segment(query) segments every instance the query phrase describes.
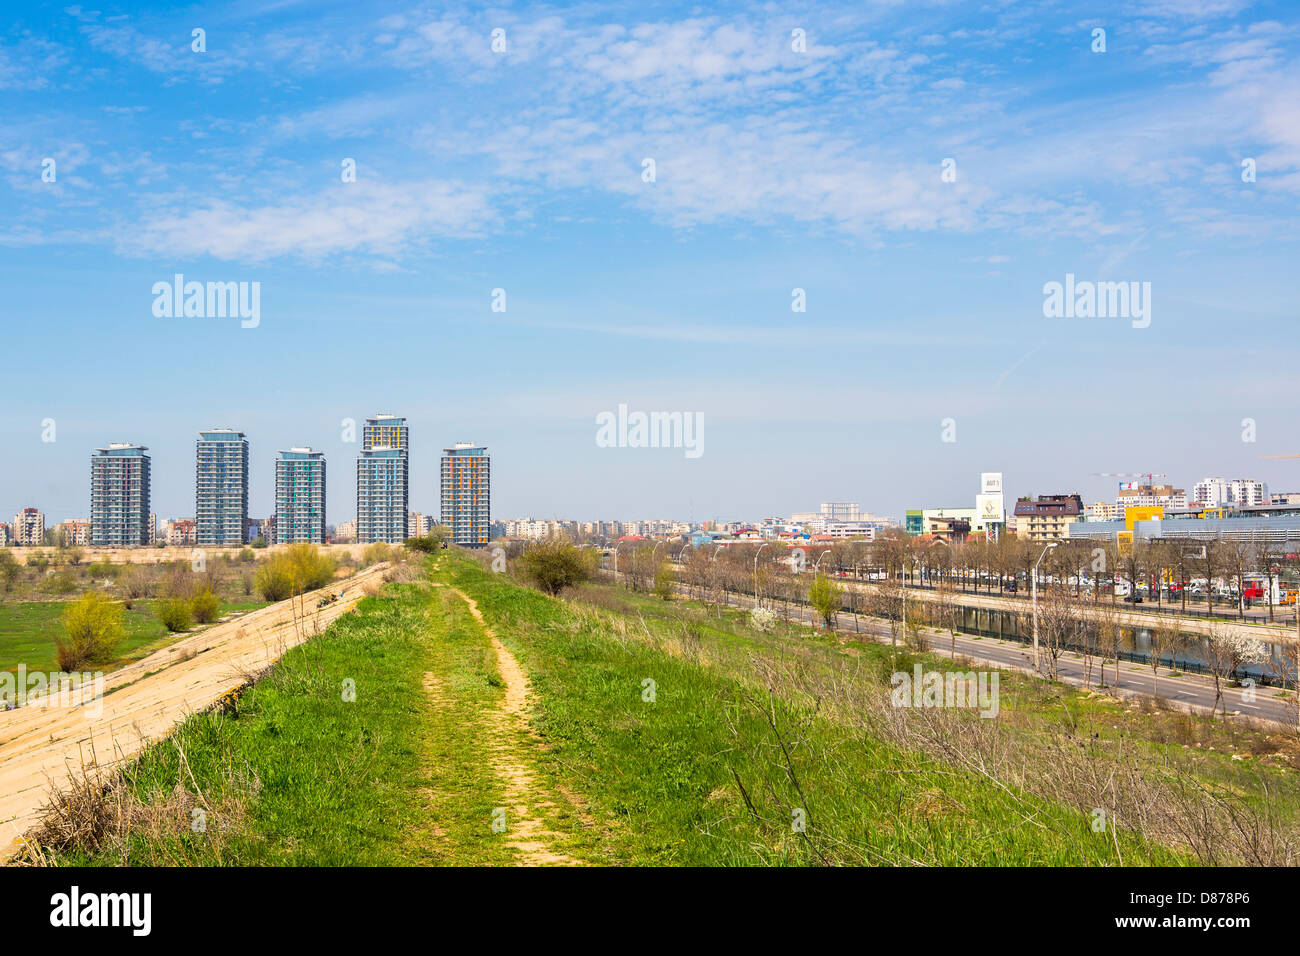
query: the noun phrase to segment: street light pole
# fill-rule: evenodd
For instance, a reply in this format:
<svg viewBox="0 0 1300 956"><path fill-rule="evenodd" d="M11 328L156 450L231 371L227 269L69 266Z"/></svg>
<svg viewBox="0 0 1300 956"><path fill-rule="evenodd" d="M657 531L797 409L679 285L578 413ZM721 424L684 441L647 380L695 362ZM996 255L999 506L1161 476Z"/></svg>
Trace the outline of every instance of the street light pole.
<svg viewBox="0 0 1300 956"><path fill-rule="evenodd" d="M1052 542L1046 546L1033 568L1031 579L1031 594L1033 630L1033 646L1035 670L1039 668L1040 660L1039 649L1038 616L1036 599L1038 567L1049 550L1058 546L1059 542Z"/></svg>
<svg viewBox="0 0 1300 956"><path fill-rule="evenodd" d="M621 545L622 541L616 542L614 550L614 555L613 570L616 586L618 582L618 550Z"/></svg>
<svg viewBox="0 0 1300 956"><path fill-rule="evenodd" d="M831 549L827 549L822 552L815 563L814 570L815 575L818 573L820 562L824 556L831 553Z"/></svg>

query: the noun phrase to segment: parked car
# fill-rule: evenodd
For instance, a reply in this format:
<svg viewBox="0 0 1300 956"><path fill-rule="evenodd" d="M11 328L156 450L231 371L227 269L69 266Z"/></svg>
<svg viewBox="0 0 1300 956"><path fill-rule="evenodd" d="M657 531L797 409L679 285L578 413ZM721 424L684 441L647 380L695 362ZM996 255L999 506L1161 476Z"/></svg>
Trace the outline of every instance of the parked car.
<svg viewBox="0 0 1300 956"><path fill-rule="evenodd" d="M1143 603L1143 597L1139 594L1133 594L1123 597L1123 603L1135 603L1133 604Z"/></svg>
<svg viewBox="0 0 1300 956"><path fill-rule="evenodd" d="M1013 580L1004 585L1004 590L1015 594L1018 590L1018 585L1016 581Z"/></svg>

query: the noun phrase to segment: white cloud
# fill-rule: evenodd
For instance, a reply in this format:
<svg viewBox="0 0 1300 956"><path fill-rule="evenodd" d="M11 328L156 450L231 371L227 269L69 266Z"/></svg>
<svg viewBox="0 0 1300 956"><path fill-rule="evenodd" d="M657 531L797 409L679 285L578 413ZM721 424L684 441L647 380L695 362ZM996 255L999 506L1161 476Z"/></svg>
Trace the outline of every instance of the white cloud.
<svg viewBox="0 0 1300 956"><path fill-rule="evenodd" d="M484 194L456 183L433 182L396 184L355 182L308 197L299 197L273 205L241 206L218 199L188 210L182 205L148 216L119 240L126 249L140 253L260 261L285 256L316 260L342 253L365 252L385 257L406 253L434 238L465 238L482 234L496 218Z"/></svg>

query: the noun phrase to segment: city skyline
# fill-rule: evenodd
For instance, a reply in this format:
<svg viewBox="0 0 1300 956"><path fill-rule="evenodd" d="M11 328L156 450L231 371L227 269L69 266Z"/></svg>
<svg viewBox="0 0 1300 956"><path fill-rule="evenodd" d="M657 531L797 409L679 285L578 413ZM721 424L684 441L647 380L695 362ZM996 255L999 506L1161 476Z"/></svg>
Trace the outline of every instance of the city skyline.
<svg viewBox="0 0 1300 956"><path fill-rule="evenodd" d="M1095 471L1250 475L1279 488L1296 485L1295 465L1260 457L1300 451L1290 423L1300 411L1285 356L1294 334L1295 201L1300 191L1300 38L1295 10L1282 3L1104 3L1083 17L1065 5L817 5L801 10L617 6L432 13L399 3L382 15L341 7L326 20L293 5L183 12L143 3L124 16L46 4L9 12L0 51L1 266L10 354L44 357L11 368L0 432L11 466L0 475L0 500L72 516L82 511L84 449L123 439L155 448L157 512L186 515L188 443L196 422L225 421L253 436L251 470L268 474L276 449L307 443L337 461L354 457L338 422L373 407L399 408L437 440L412 449L410 509L435 512L439 445L466 437L497 449L501 513L672 513L701 520L772 511L818 497L862 500L884 514L964 493L966 474L1000 469L1018 494L1077 489L1087 500L1108 490ZM622 406L684 412L705 423L703 450L600 446L597 421ZM1135 293L1119 314L1047 306L1050 287L1095 291L1111 281ZM232 283L230 309L192 317L172 282ZM350 512L348 481L331 482L329 511ZM193 374L205 355L222 355L221 378ZM259 482L249 509L268 514L271 493ZM383 349L383 373L357 363L369 348ZM51 390L54 368L80 370Z"/></svg>

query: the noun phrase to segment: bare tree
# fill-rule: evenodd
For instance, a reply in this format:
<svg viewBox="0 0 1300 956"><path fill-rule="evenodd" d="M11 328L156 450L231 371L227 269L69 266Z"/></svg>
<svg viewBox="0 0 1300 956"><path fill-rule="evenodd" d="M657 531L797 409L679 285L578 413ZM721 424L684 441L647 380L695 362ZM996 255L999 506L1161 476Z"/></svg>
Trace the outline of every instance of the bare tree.
<svg viewBox="0 0 1300 956"><path fill-rule="evenodd" d="M1059 675L1059 659L1066 651L1079 644L1084 624L1077 599L1064 586L1052 585L1040 591L1039 604L1039 624L1040 646L1039 665L1051 682L1055 683Z"/></svg>
<svg viewBox="0 0 1300 956"><path fill-rule="evenodd" d="M1249 663L1261 662L1267 657L1266 648L1262 642L1241 634L1232 625L1210 624L1205 640L1206 660L1214 679L1215 699L1211 714L1223 699L1223 685L1231 680L1238 669ZM1223 711L1226 715L1226 704Z"/></svg>
<svg viewBox="0 0 1300 956"><path fill-rule="evenodd" d="M1158 697L1158 673L1163 653L1170 648L1178 648L1184 639L1183 622L1181 612L1171 617L1162 617L1150 629L1150 664L1153 674L1153 695Z"/></svg>

